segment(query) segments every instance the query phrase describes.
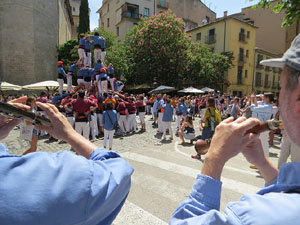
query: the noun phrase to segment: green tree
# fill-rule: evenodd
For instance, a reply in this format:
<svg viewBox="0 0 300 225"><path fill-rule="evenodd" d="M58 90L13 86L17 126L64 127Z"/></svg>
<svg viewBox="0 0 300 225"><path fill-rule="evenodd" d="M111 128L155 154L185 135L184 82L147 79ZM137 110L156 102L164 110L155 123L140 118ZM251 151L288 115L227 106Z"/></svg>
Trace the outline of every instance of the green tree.
<svg viewBox="0 0 300 225"><path fill-rule="evenodd" d="M156 15L149 18L144 18L128 32L125 42L129 47L130 52L127 56L132 57L133 64L132 73L127 79L133 84L147 84L151 85L154 83L176 86L180 86L187 66L187 57L189 42L187 35L184 31L184 23L180 18L176 18L176 15L168 11L168 12Z"/></svg>
<svg viewBox="0 0 300 225"><path fill-rule="evenodd" d="M78 60L78 52L77 54L78 46L78 40L70 40L65 43L57 47L58 55L58 60L62 60L64 63L64 67L65 69L69 67L71 63Z"/></svg>
<svg viewBox="0 0 300 225"><path fill-rule="evenodd" d="M225 81L225 74L228 70L230 66L230 57L225 55L219 54L215 54L208 48L200 44L192 44L188 56L188 66L185 77L183 81L184 84L193 86L198 87L208 86L214 88L221 89L222 85Z"/></svg>
<svg viewBox="0 0 300 225"><path fill-rule="evenodd" d="M278 13L282 11L285 12L286 15L283 21L282 25L283 27L292 25L298 20L300 20L300 0L285 0L279 1L274 5L272 7L272 0L261 0L258 4L253 7L254 8L260 8L258 7L267 8L272 8L273 12ZM252 1L254 0L250 0Z"/></svg>
<svg viewBox="0 0 300 225"><path fill-rule="evenodd" d="M128 84L133 84L133 80L132 78L134 73L133 72L133 68L134 64L129 45L124 44L124 42L120 42L115 45L114 45L107 51L106 60L106 64L111 63L112 63L115 70L115 75L117 79L120 79Z"/></svg>
<svg viewBox="0 0 300 225"><path fill-rule="evenodd" d="M78 33L85 33L89 31L90 31L90 27L89 12L88 0L81 0L80 9L79 18L79 22Z"/></svg>

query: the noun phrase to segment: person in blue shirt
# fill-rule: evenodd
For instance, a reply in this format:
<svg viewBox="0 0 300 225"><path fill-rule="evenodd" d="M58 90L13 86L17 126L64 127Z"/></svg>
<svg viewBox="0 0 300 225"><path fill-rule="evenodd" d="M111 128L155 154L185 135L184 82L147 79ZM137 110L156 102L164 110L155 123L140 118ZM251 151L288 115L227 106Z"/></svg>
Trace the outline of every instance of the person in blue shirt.
<svg viewBox="0 0 300 225"><path fill-rule="evenodd" d="M259 136L251 133L246 134L247 131L257 125L260 121L254 118L247 119L242 117L235 120L231 117L222 122L217 128L204 162L201 171L188 198L182 203L178 207L173 214L169 223L172 225L191 225L195 224L238 225L262 224L266 225L279 224L292 225L299 224L300 218L300 175L300 162L295 162L282 165L279 172L264 154ZM300 92L300 35L298 35L293 42L289 50L284 54L283 58L263 60L260 63L265 66L277 67L284 68L280 78L282 86L280 93L280 107L283 123L287 134L296 145L300 148L300 104L299 100ZM219 212L222 183L220 180L223 168L227 161L240 153L243 154L247 161L257 166L266 183L265 188L257 192L257 194L245 195L238 201L229 203L225 209L224 214Z"/></svg>
<svg viewBox="0 0 300 225"><path fill-rule="evenodd" d="M84 65L87 67L91 67L91 55L92 55L91 51L93 44L94 43L90 41L90 36L88 36L85 40L85 50L84 48L85 54L85 60Z"/></svg>
<svg viewBox="0 0 300 225"><path fill-rule="evenodd" d="M79 86L83 84L84 84L84 72L85 74L84 70L85 72L85 68L82 64L79 70L77 70L77 85L79 85Z"/></svg>
<svg viewBox="0 0 300 225"><path fill-rule="evenodd" d="M250 108L252 112L252 114L254 114L255 113L257 117L261 122L265 122L266 120L271 119L271 118L273 111L273 107L272 102L274 98L272 93L265 93L263 97L263 101L262 104L258 104L256 99L256 95L251 94L251 104ZM262 133L261 132L260 136L262 143L263 149L266 156L269 157L269 131L266 131ZM256 169L256 167L252 166L250 166L251 168ZM253 118L254 116L252 115L252 116Z"/></svg>
<svg viewBox="0 0 300 225"><path fill-rule="evenodd" d="M153 111L155 116L154 120L154 124L157 119L158 126L158 129L157 133L162 133L163 131L162 118L163 114L161 110L164 103L164 101L162 97L162 94L158 94L157 97L156 101L154 102Z"/></svg>
<svg viewBox="0 0 300 225"><path fill-rule="evenodd" d="M84 65L86 56L85 54L85 50L86 38L84 34L80 34L79 37L80 37L78 51L79 61L81 65Z"/></svg>
<svg viewBox="0 0 300 225"><path fill-rule="evenodd" d="M63 92L64 78L65 76L66 78L66 74L63 68L63 63L62 61L58 61L57 66L58 64L58 75L57 80L59 84L59 92L61 96Z"/></svg>
<svg viewBox="0 0 300 225"><path fill-rule="evenodd" d="M118 92L121 92L124 86L124 83L122 81L118 81L115 77L114 80L114 90Z"/></svg>
<svg viewBox="0 0 300 225"><path fill-rule="evenodd" d="M46 225L67 225L71 224L102 225L107 225L111 224L121 209L128 195L131 184L131 176L133 172L133 168L123 159L116 152L108 151L95 145L76 132L68 122L66 118L60 113L54 105L38 102L37 106L44 110L51 121L51 127L36 126L37 129L44 129L56 138L60 139L69 143L78 155L73 154L71 151L60 151L55 153L41 152L30 153L24 156L18 155L10 155L8 149L0 143L0 172L1 176L0 189L0 194L1 198L0 203L0 223L4 225L37 225L41 224ZM8 120L0 116L0 139L5 138L10 132L20 121L19 119ZM26 105L20 104L28 99L25 96L11 103L18 107L26 109Z"/></svg>
<svg viewBox="0 0 300 225"><path fill-rule="evenodd" d="M114 108L113 104L110 102L108 102L105 107L106 109L103 113L102 119L102 123L104 127L104 147L106 150L107 143L107 139L109 139L109 150L112 150L113 141L113 137L115 132L115 125L119 124L118 123L118 115L116 111L112 109Z"/></svg>
<svg viewBox="0 0 300 225"><path fill-rule="evenodd" d="M114 69L112 63L110 63L107 69L108 80L110 83L112 91L114 91L114 79L115 81L114 76Z"/></svg>
<svg viewBox="0 0 300 225"><path fill-rule="evenodd" d="M166 102L162 107L163 114L162 118L163 128L163 133L162 140L166 140L166 131L168 128L170 136L170 140L173 140L173 133L171 125L172 123L173 117L173 113L174 109L169 98L168 99L167 97Z"/></svg>
<svg viewBox="0 0 300 225"><path fill-rule="evenodd" d="M97 83L100 83L100 94L107 93L108 90L107 85L108 87L107 82L107 76L105 68L101 68L100 73L98 78L98 81L101 81Z"/></svg>
<svg viewBox="0 0 300 225"><path fill-rule="evenodd" d="M104 38L100 36L98 32L95 32L94 35L92 35L90 36L93 41L94 49L94 60L96 63L99 59L100 60L104 63L105 58L106 54L105 49L105 40Z"/></svg>
<svg viewBox="0 0 300 225"><path fill-rule="evenodd" d="M91 86L91 80L92 76L91 78L90 68L86 67L85 68L83 71L83 77L84 81L85 89L89 89Z"/></svg>
<svg viewBox="0 0 300 225"><path fill-rule="evenodd" d="M72 79L74 75L74 72L77 66L77 65L74 61L68 69L67 80L67 92L71 92L72 90Z"/></svg>
<svg viewBox="0 0 300 225"><path fill-rule="evenodd" d="M187 107L186 107L184 98L180 98L177 108L176 112L177 118L177 133L179 130L181 125L180 125L182 118L184 118L186 116L187 112Z"/></svg>

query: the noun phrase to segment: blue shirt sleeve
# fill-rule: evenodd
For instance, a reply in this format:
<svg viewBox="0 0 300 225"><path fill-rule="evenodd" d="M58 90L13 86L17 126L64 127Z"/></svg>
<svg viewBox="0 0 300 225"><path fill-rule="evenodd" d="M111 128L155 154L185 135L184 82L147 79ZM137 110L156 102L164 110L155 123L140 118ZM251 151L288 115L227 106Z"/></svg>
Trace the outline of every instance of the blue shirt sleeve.
<svg viewBox="0 0 300 225"><path fill-rule="evenodd" d="M89 160L81 156L77 156L69 151L64 151L53 153L38 152L22 156L0 156L0 174L2 174L0 185L1 205L0 218L1 224L10 225L18 224L22 225L29 224L40 224L42 220L42 225L65 224L111 224L123 205L129 192L131 181L131 176L133 169L129 164L116 153L102 148L93 151L90 156Z"/></svg>

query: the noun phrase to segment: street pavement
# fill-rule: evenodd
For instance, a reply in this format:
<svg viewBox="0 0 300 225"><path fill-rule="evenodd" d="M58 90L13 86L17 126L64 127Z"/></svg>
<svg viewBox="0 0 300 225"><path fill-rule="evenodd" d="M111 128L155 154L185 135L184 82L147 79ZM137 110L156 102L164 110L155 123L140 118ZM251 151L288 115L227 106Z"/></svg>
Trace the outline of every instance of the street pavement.
<svg viewBox="0 0 300 225"><path fill-rule="evenodd" d="M147 133L138 133L126 137L114 139L113 150L119 152L121 156L129 162L135 169L132 179L132 186L127 201L113 224L118 225L124 224L137 225L162 225L167 224L172 214L178 205L189 195L196 177L199 173L201 169L203 161L192 159L190 155L195 154L193 145L189 145L182 146L179 138L175 137L173 141L166 141L162 142L159 135L156 135L156 129L152 128L150 116L146 116ZM243 194L254 194L263 187L264 182L258 171L249 168L249 164L240 153L238 156L230 160L224 168L221 180L223 181L221 203L221 212L225 208L227 203L231 201L237 201ZM22 154L26 148L25 142L19 140L19 130L15 129L11 133L2 143L7 146L11 154ZM61 150L70 150L70 146L62 142L51 142L46 139L40 138L38 145L38 151L55 152ZM270 159L276 166L280 152L278 137L276 137L274 147L270 148ZM199 128L199 119L195 118L194 125L196 129L196 135L200 134ZM94 143L100 147L103 147L103 138L100 138ZM176 123L172 123L173 131L175 131Z"/></svg>

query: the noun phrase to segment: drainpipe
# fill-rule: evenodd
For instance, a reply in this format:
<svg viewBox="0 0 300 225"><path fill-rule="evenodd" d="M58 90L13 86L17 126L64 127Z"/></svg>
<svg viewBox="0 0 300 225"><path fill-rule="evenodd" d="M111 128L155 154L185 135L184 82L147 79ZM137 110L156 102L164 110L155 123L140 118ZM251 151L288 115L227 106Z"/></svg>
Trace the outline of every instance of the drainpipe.
<svg viewBox="0 0 300 225"><path fill-rule="evenodd" d="M223 51L225 54L226 37L226 32L227 28L226 17L224 20L225 25L224 26L224 38ZM223 80L222 84L223 82L222 87L222 94L224 94L224 73L223 75ZM225 11L224 13L224 18L225 16Z"/></svg>
<svg viewBox="0 0 300 225"><path fill-rule="evenodd" d="M254 49L254 62L253 60L254 63L253 68L253 72L252 87L252 93L254 90L254 86L255 76L256 64L256 60L255 62L256 58L256 49Z"/></svg>

